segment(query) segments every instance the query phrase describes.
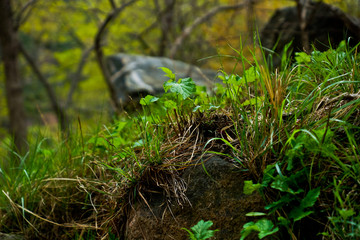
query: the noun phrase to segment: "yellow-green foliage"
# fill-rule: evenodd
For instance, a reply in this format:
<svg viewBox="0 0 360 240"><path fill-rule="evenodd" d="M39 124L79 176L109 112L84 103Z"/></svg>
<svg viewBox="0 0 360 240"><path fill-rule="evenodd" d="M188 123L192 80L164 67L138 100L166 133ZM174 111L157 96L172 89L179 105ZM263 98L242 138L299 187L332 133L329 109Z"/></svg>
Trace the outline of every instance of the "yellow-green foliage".
<svg viewBox="0 0 360 240"><path fill-rule="evenodd" d="M26 13L28 17L21 25L19 31L19 37L24 46L33 57L43 74L52 86L61 104L65 103L72 80L84 51L92 46L100 24L111 10L109 0L79 1L52 0L50 1L38 1L30 7ZM178 57L185 61L198 63L215 69L222 68L227 72L233 72L234 58L223 58L220 63L217 57L209 58L205 61L196 62L200 59L219 54L228 55L236 54L231 47L237 49L247 44L251 45L252 35L249 31L249 24L253 18L258 25L258 31L264 25L276 8L293 5L295 1L279 0L264 0L256 4L254 8L254 16L250 16L248 9L242 9L235 12L221 12L205 24L201 24L184 42L184 50L180 49ZM155 24L158 20L159 11L164 8L163 1L158 1L161 6L156 6L154 1L139 1L128 7L115 19L111 22L104 37L103 46L104 54L108 55L119 52L145 54L156 54L162 35L160 24ZM104 106L109 106L107 102L109 94L95 59L95 54L90 54L83 69L81 81L73 97L74 109L83 108L91 110ZM211 1L203 0L196 1L188 0L177 1L173 14L175 27L169 35L170 41L174 41L181 33L184 28L216 6L230 4L236 4L240 1L230 0ZM20 74L25 86L26 109L29 116L37 116L39 111L44 112L52 111L45 90L22 57L20 63ZM6 118L7 112L4 89L4 72L0 69L0 121ZM343 1L327 0L328 3L335 3L343 9L354 12L356 2L352 0ZM16 13L27 1L19 0L14 0L14 7ZM241 53L248 58L254 53L245 47ZM141 34L147 48L136 36ZM77 110L70 109L70 113L80 114ZM169 54L170 45L166 47L165 54ZM242 71L242 66L238 65L237 72ZM118 4L122 1L114 1Z"/></svg>

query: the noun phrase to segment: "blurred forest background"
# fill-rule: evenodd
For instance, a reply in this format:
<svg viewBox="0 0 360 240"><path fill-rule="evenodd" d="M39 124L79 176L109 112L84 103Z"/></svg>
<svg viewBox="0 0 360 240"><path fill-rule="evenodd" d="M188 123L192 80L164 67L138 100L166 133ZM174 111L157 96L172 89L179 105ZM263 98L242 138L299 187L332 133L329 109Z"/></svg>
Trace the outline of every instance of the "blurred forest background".
<svg viewBox="0 0 360 240"><path fill-rule="evenodd" d="M95 44L96 38L101 32L100 47L105 57L118 52L156 56L164 56L216 70L221 69L227 72L233 71L235 61L230 57L216 57L220 55L237 55L233 49L239 50L241 46L253 46L253 31L260 31L276 9L295 5L295 1L285 0L149 0L128 1L100 0L12 0L13 19L17 28L17 35L21 46L18 57L19 77L22 84L26 122L30 132L40 125L58 129L57 117L53 110L55 105L49 100L49 89L70 122L81 120L84 128L109 120L111 111L109 93L96 57ZM4 67L1 63L0 72L0 139L6 139L9 124L6 100ZM327 0L323 2L332 4L354 16L360 17L360 0ZM1 48L0 55L4 52ZM250 52L244 51L250 56Z"/></svg>

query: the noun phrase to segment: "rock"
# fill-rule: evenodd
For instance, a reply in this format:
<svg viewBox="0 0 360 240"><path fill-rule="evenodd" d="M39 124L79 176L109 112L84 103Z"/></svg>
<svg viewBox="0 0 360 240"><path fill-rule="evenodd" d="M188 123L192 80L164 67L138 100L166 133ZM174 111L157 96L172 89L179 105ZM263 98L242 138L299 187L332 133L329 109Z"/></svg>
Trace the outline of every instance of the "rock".
<svg viewBox="0 0 360 240"><path fill-rule="evenodd" d="M310 44L314 44L315 48L320 51L326 51L330 45L335 49L342 40L349 40L350 46L354 46L360 42L360 19L347 15L338 8L322 2L312 2L310 5L307 16L307 31L309 35L309 40ZM288 7L286 8L278 9L273 15L261 32L261 42L262 46L268 49L274 49L276 53L281 54L286 44L293 40L292 47L294 52L303 51L303 48L301 40L301 33L297 11L297 7ZM280 66L280 58L278 55L274 60L274 66L276 67Z"/></svg>
<svg viewBox="0 0 360 240"><path fill-rule="evenodd" d="M147 204L140 202L135 205L131 211L128 218L126 235L125 239L174 239L178 240L185 239L189 239L186 232L180 228L185 228L189 229L202 219L205 221L211 220L214 224L211 229L220 229L215 234L215 239L239 239L243 224L249 221L256 220L252 217L246 217L245 213L256 211L264 211L264 204L263 200L259 194L255 193L251 195L244 195L243 190L244 180L248 180L246 173L232 164L218 157L213 157L204 163L207 174L201 164L197 166L186 168L181 176L187 184L187 189L185 193L190 203L180 205L174 201L168 206L166 206L167 199L163 193L152 194L146 198ZM258 239L254 235L245 239Z"/></svg>
<svg viewBox="0 0 360 240"><path fill-rule="evenodd" d="M217 76L217 72L209 69L201 69L195 66L179 61L173 60L163 57L154 57L138 55L133 55L121 53L107 57L107 65L111 75L111 80L115 85L119 101L125 103L129 101L129 95L132 99L145 96L148 94L158 94L163 92L163 85L165 81L169 80L169 78L165 77L165 73L159 68L164 67L168 68L176 74L177 79L181 78L190 77L194 80L196 84L208 87L208 88L212 87Z"/></svg>

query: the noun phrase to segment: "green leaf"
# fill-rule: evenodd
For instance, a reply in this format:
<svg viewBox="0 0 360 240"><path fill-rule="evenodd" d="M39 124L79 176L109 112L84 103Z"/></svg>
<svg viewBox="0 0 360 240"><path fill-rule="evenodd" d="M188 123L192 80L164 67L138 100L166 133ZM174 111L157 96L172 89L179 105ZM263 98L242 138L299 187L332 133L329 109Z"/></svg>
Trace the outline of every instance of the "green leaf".
<svg viewBox="0 0 360 240"><path fill-rule="evenodd" d="M208 229L213 225L213 222L212 221L208 221L200 220L195 226L191 227L192 232L184 228L183 229L187 231L189 234L191 239L200 240L204 240L213 237L215 232L219 230L212 230Z"/></svg>
<svg viewBox="0 0 360 240"><path fill-rule="evenodd" d="M298 221L307 216L313 213L313 211L308 211L304 212L304 209L300 207L297 207L293 209L289 214L289 218L295 219L294 220L294 222Z"/></svg>
<svg viewBox="0 0 360 240"><path fill-rule="evenodd" d="M301 202L300 206L303 208L312 207L315 203L320 194L320 187L318 187L318 188L310 190L305 197L305 198L302 199Z"/></svg>
<svg viewBox="0 0 360 240"><path fill-rule="evenodd" d="M262 219L258 221L257 220L256 224L258 227L260 231L258 235L259 239L261 239L278 231L279 229L276 227L274 230L274 225L271 220L266 219Z"/></svg>
<svg viewBox="0 0 360 240"><path fill-rule="evenodd" d="M151 103L155 102L159 100L160 99L156 97L151 95L147 95L145 98L141 98L140 103L142 105L149 105Z"/></svg>
<svg viewBox="0 0 360 240"><path fill-rule="evenodd" d="M175 102L171 100L166 100L165 102L164 100L164 104L163 102L165 108L168 110L176 109L177 107L177 106L176 102Z"/></svg>
<svg viewBox="0 0 360 240"><path fill-rule="evenodd" d="M307 63L311 62L311 57L307 54L304 52L296 52L295 55L295 59L298 64Z"/></svg>
<svg viewBox="0 0 360 240"><path fill-rule="evenodd" d="M352 216L355 215L356 212L352 209L340 209L342 210L338 210L338 211L342 218L346 220L347 218Z"/></svg>
<svg viewBox="0 0 360 240"><path fill-rule="evenodd" d="M249 222L245 224L244 223L243 229L241 232L241 236L240 240L242 240L246 238L252 231L256 231L259 232L258 235L259 239L261 239L278 231L280 229L276 228L278 227L274 228L274 225L271 220L269 220L264 218L259 220L255 223L253 222Z"/></svg>
<svg viewBox="0 0 360 240"><path fill-rule="evenodd" d="M180 228L183 230L187 231L189 235L190 239L191 240L197 240L194 234L189 230L185 228Z"/></svg>
<svg viewBox="0 0 360 240"><path fill-rule="evenodd" d="M260 231L259 227L256 225L255 224L255 223L251 221L252 222L249 222L245 224L244 223L243 230L241 232L241 236L240 240L244 240L251 232L256 231Z"/></svg>
<svg viewBox="0 0 360 240"><path fill-rule="evenodd" d="M197 109L198 111L201 107L202 106L198 105L194 107L192 111L193 112L197 112Z"/></svg>
<svg viewBox="0 0 360 240"><path fill-rule="evenodd" d="M261 216L265 216L266 214L267 213L257 212L250 212L245 215L246 216L254 217Z"/></svg>
<svg viewBox="0 0 360 240"><path fill-rule="evenodd" d="M290 220L289 220L285 218L280 216L279 218L278 216L278 224L288 227L290 224L291 223Z"/></svg>
<svg viewBox="0 0 360 240"><path fill-rule="evenodd" d="M191 78L186 78L182 79L178 79L180 80L178 82L168 81L164 83L164 89L166 92L170 90L170 92L176 93L180 95L181 95L184 100L190 96L192 94L196 92L196 86L194 82Z"/></svg>
<svg viewBox="0 0 360 240"><path fill-rule="evenodd" d="M139 147L145 146L143 145L145 144L143 139L141 139L133 143L132 147L134 148Z"/></svg>
<svg viewBox="0 0 360 240"><path fill-rule="evenodd" d="M279 229L278 227L274 228L273 230L269 231L264 231L259 233L258 235L259 239L261 239L265 237L273 234L277 232Z"/></svg>
<svg viewBox="0 0 360 240"><path fill-rule="evenodd" d="M277 176L271 185L272 188L279 190L283 192L287 192L294 195L298 194L304 191L303 189L299 189L299 187L296 191L292 189L295 188L297 183L300 182L299 177L299 176L303 177L303 171L300 171L295 174L293 174L289 177L283 176Z"/></svg>
<svg viewBox="0 0 360 240"><path fill-rule="evenodd" d="M175 74L169 69L165 67L159 67L162 71L166 73L164 76L168 77L172 80L175 81Z"/></svg>
<svg viewBox="0 0 360 240"><path fill-rule="evenodd" d="M267 210L273 209L271 210L272 212L274 211L289 203L295 199L295 197L294 195L286 194L286 195L280 198L281 199L277 201L270 204L266 206L265 207L266 211Z"/></svg>
<svg viewBox="0 0 360 240"><path fill-rule="evenodd" d="M223 82L227 84L230 84L236 86L241 86L245 84L243 83L245 83L243 79L237 75L233 74L229 75L225 75L224 79L223 77Z"/></svg>
<svg viewBox="0 0 360 240"><path fill-rule="evenodd" d="M252 82L257 81L255 80L259 77L259 73L255 67L254 66L249 68L245 71L244 76L245 80L249 83Z"/></svg>
<svg viewBox="0 0 360 240"><path fill-rule="evenodd" d="M258 184L253 184L252 180L248 181L244 181L244 186L243 191L245 195L249 195L252 194L252 193L260 188L261 188L261 184L257 183Z"/></svg>
<svg viewBox="0 0 360 240"><path fill-rule="evenodd" d="M268 187L270 183L273 179L273 175L275 172L275 165L267 165L264 171L262 182L263 183L261 183L263 187Z"/></svg>
<svg viewBox="0 0 360 240"><path fill-rule="evenodd" d="M250 105L252 106L256 104L258 105L256 106L260 106L263 103L265 98L263 97L265 96L263 96L259 97L252 98L249 100L245 100L242 104L242 106L246 106Z"/></svg>
<svg viewBox="0 0 360 240"><path fill-rule="evenodd" d="M283 192L289 192L289 190L293 191L289 188L287 181L287 178L283 177L277 176L275 180L272 182L271 187L275 189L279 190Z"/></svg>

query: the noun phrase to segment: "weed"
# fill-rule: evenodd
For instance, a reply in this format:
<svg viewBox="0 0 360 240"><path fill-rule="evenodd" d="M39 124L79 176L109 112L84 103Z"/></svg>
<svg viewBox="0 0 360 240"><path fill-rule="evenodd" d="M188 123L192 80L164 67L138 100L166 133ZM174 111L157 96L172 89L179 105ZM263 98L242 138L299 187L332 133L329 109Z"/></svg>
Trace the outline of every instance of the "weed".
<svg viewBox="0 0 360 240"><path fill-rule="evenodd" d="M208 221L200 220L197 224L192 227L191 226L191 230L185 229L187 228L181 228L186 231L187 231L191 240L203 240L208 239L214 236L214 233L220 230L212 230L208 229L213 225L213 222L212 221Z"/></svg>

